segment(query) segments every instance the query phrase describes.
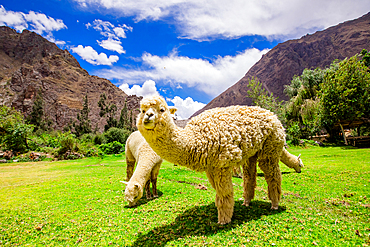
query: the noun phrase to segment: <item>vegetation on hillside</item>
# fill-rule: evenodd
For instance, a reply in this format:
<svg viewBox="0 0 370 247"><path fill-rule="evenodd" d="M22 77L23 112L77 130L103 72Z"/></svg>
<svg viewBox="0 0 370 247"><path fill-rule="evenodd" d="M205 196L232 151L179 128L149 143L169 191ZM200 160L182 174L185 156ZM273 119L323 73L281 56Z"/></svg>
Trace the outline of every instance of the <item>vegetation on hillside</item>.
<svg viewBox="0 0 370 247"><path fill-rule="evenodd" d="M128 137L135 129L132 124L134 121L132 114L127 108L126 101L119 120L115 119L114 114L116 107L114 104L104 102L107 99L103 93L98 105L101 105L101 117L107 117L106 131L100 134L97 130L93 131L89 117L89 105L87 95L84 98L83 108L77 115L77 121L71 123L64 128L64 132L51 130L51 125L45 114L41 93L37 93L30 115L26 119L20 112L5 106L0 106L0 151L9 151L5 158L9 159L25 161L30 160L40 160L40 156L35 156L34 152L38 152L43 153L42 158L49 156L61 159L74 159L82 157L99 156L107 154L117 154L124 151L125 143Z"/></svg>
<svg viewBox="0 0 370 247"><path fill-rule="evenodd" d="M281 101L268 92L256 78L250 78L248 96L252 99L254 104L273 111L279 118L286 128L287 138L291 144L297 145L301 139L308 139L316 134L329 133L333 142L338 137L339 130L333 127L342 121L369 118L370 114L370 75L369 71L370 54L365 49L360 54L341 61L334 61L328 69L305 69L302 74L293 78L290 85L286 85L285 92L291 100L285 102ZM100 109L100 116L106 120L104 134L92 129L89 117L90 112L87 94L84 98L82 110L77 114L77 120L64 128L64 132L51 130L51 123L44 111L42 93L37 91L31 113L25 118L18 112L5 106L0 106L0 150L5 151L9 150L18 154L26 153L30 151L45 152L61 159L66 159L116 153L122 152L127 138L135 129L133 114L127 107L126 101L117 119L117 107L113 102L109 101L104 93L100 95L98 105ZM369 134L369 126L365 125L357 129L357 133Z"/></svg>
<svg viewBox="0 0 370 247"><path fill-rule="evenodd" d="M255 78L250 79L249 84L250 90L247 95L252 99L254 104L270 110L277 114L279 118L286 127L288 138L293 144L298 144L300 139L307 139L318 134L328 133L332 141L338 140L340 132L335 126L344 121L354 121L363 118L370 118L370 73L369 69L370 61L370 54L364 49L360 55L356 55L350 58L347 58L342 61L334 61L329 68L323 69L317 68L312 70L306 69L298 76L294 76L290 84L286 86L285 93L289 96L290 100L286 102L280 102L271 94L267 93L262 84ZM363 124L361 133L369 134L369 125Z"/></svg>

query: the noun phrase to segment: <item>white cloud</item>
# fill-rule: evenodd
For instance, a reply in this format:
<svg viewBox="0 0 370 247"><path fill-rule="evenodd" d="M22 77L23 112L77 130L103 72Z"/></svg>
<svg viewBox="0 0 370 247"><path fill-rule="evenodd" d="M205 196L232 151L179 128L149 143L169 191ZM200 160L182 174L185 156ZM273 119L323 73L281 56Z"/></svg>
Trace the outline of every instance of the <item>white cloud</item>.
<svg viewBox="0 0 370 247"><path fill-rule="evenodd" d="M22 12L18 12L8 11L1 5L0 6L0 26L5 25L11 27L12 27L18 31L22 31L22 30L27 28L28 26L27 22L24 17L24 15Z"/></svg>
<svg viewBox="0 0 370 247"><path fill-rule="evenodd" d="M37 13L30 11L28 15L27 13L25 16L26 21L29 22L32 28L31 31L34 31L39 34L48 33L52 31L56 31L62 29L67 28L66 26L61 19L59 19L55 20L55 19L51 17L47 17L45 14Z"/></svg>
<svg viewBox="0 0 370 247"><path fill-rule="evenodd" d="M188 97L185 100L179 97L180 96L175 96L174 99L170 100L178 110L176 111L179 120L183 119L187 119L194 113L199 110L203 108L206 104L201 103L193 100L192 98Z"/></svg>
<svg viewBox="0 0 370 247"><path fill-rule="evenodd" d="M139 84L144 80L152 80L173 86L178 88L182 85L195 88L206 93L211 96L216 96L241 79L245 74L268 50L248 49L234 56L217 57L215 60L211 61L200 59L194 59L187 57L179 56L175 53L163 57L152 55L148 53L143 54L142 61L145 66L139 70L133 69L115 68L108 70L103 70L99 72L100 76L110 79L120 79L130 84Z"/></svg>
<svg viewBox="0 0 370 247"><path fill-rule="evenodd" d="M62 19L56 19L49 17L44 14L31 11L27 14L20 12L8 11L0 4L0 25L5 25L13 28L19 31L23 31L24 29L28 29L42 35L49 40L53 42L63 42L61 41L55 41L51 31L57 31L61 29L67 28Z"/></svg>
<svg viewBox="0 0 370 247"><path fill-rule="evenodd" d="M127 31L131 31L134 29L124 24L116 26L111 23L107 21L97 19L95 20L94 20L92 24L87 22L86 26L88 29L91 27L97 31L99 31L101 35L107 38L106 40L98 41L98 44L105 49L118 52L120 54L125 53L125 51L122 46L121 44L122 44L120 40L122 38L126 38L126 33Z"/></svg>
<svg viewBox="0 0 370 247"><path fill-rule="evenodd" d="M195 101L192 98L188 97L185 100L176 95L173 99L168 99L168 101L172 102L177 109L176 115L179 120L188 118L194 113L205 106L205 104ZM134 95L146 97L156 95L160 95L157 90L156 83L152 80L146 80L142 86L138 85L133 85L130 89L130 86L126 83L121 85L119 88L129 95Z"/></svg>
<svg viewBox="0 0 370 247"><path fill-rule="evenodd" d="M216 0L212 1L202 0L160 0L156 1L148 0L139 1L133 0L118 1L114 0L74 0L85 8L99 8L111 11L126 16L134 16L136 21L147 20L157 20L161 19L170 20L175 24L183 37L200 40L205 40L215 36L234 37L249 35L253 35L295 37L299 37L309 32L326 28L349 19L353 19L367 13L370 8L370 0L345 0L341 1L335 0L313 0L309 1L303 0L282 0L278 1L272 0L229 0L226 5L224 0Z"/></svg>
<svg viewBox="0 0 370 247"><path fill-rule="evenodd" d="M79 45L76 47L71 48L72 51L76 53L84 60L92 64L97 65L111 65L119 60L118 56L114 55L109 56L109 57L104 53L100 53L99 55L97 51L96 51L90 46L83 47L82 45Z"/></svg>
<svg viewBox="0 0 370 247"><path fill-rule="evenodd" d="M105 49L118 52L119 54L126 53L126 52L121 45L121 41L109 38L108 40L98 41L98 44Z"/></svg>
<svg viewBox="0 0 370 247"><path fill-rule="evenodd" d="M129 95L134 95L146 97L148 96L159 95L158 91L157 90L155 82L152 80L146 80L142 86L142 87L138 85L133 85L131 89L128 84L122 84L119 88Z"/></svg>

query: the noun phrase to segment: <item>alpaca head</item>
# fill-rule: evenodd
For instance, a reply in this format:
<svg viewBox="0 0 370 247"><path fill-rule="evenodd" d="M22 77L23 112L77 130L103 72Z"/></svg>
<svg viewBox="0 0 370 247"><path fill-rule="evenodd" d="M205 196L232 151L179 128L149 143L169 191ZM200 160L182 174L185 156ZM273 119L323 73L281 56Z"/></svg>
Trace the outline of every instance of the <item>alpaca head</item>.
<svg viewBox="0 0 370 247"><path fill-rule="evenodd" d="M177 110L170 110L166 102L162 97L158 96L148 97L143 99L140 103L140 113L137 119L137 127L141 133L151 131L161 131L161 129L169 124L173 124L174 125L171 113L175 113L173 112Z"/></svg>
<svg viewBox="0 0 370 247"><path fill-rule="evenodd" d="M123 181L122 182L126 184L125 195L125 200L128 201L129 205L129 207L132 207L136 205L137 201L141 198L143 194L143 190L142 186L138 183L131 183Z"/></svg>

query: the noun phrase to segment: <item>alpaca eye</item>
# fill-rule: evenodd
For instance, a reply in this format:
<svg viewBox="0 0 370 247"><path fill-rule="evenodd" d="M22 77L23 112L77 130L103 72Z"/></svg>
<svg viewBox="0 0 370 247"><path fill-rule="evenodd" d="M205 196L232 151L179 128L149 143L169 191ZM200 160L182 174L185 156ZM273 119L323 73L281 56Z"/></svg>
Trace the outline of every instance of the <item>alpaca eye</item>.
<svg viewBox="0 0 370 247"><path fill-rule="evenodd" d="M161 108L160 111L161 112L163 113L165 110L164 108Z"/></svg>
<svg viewBox="0 0 370 247"><path fill-rule="evenodd" d="M143 115L145 112L145 110L142 110Z"/></svg>

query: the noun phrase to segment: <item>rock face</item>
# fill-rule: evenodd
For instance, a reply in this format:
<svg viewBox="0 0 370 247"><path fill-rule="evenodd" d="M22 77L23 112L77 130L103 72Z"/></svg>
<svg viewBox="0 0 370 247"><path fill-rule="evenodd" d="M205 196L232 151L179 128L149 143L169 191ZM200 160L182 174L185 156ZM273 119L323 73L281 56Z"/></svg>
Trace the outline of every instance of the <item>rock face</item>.
<svg viewBox="0 0 370 247"><path fill-rule="evenodd" d="M323 68L328 66L336 59L343 59L359 53L364 49L370 50L370 12L360 18L355 20L345 22L329 28L325 30L317 32L311 35L307 35L297 40L290 40L280 44L275 47L266 54L250 69L242 79L222 93L200 110L192 115L195 116L208 109L233 105L252 105L251 99L247 98L248 86L248 80L252 77L258 78L267 91L271 92L280 99L287 100L287 96L283 93L284 85L289 85L294 75L300 75L305 68L314 69L318 67Z"/></svg>
<svg viewBox="0 0 370 247"><path fill-rule="evenodd" d="M44 111L54 123L53 129L61 129L76 118L77 114L82 108L85 95L87 94L90 112L89 117L92 124L92 128L98 127L101 132L106 123L105 119L99 116L100 109L97 103L99 101L101 93L105 93L107 99L107 103L111 102L117 105L117 116L123 107L126 99L128 110L135 110L139 108L140 97L126 95L124 92L114 85L108 80L94 76L89 75L87 71L81 68L76 59L66 50L59 49L55 44L48 41L37 34L26 30L20 33L8 27L3 27L0 27L0 105L5 105L13 107L22 112L27 116L31 111L36 94L41 90L44 104Z"/></svg>

